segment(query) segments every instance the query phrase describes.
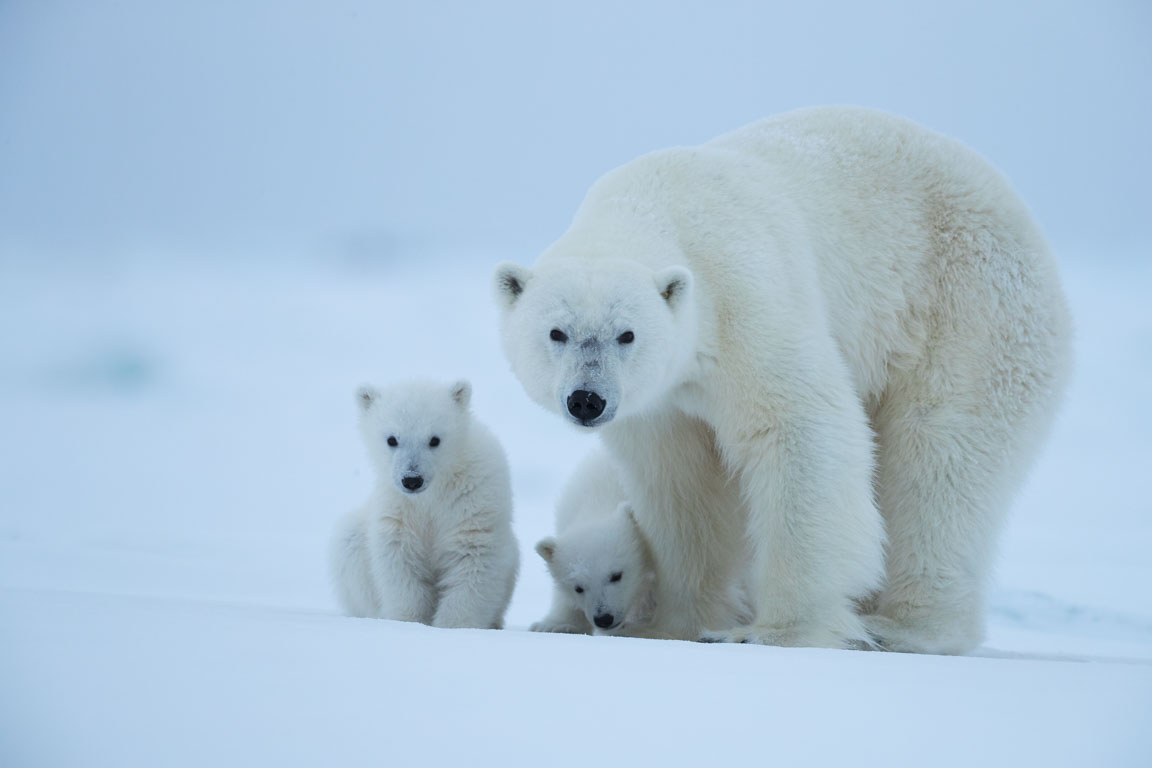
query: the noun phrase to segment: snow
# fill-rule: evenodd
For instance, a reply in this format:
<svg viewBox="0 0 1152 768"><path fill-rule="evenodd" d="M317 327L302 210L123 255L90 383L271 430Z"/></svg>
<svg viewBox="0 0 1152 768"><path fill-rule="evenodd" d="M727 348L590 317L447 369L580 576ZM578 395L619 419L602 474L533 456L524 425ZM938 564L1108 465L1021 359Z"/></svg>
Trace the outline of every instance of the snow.
<svg viewBox="0 0 1152 768"><path fill-rule="evenodd" d="M80 5L0 2L0 690L0 766L698 764L989 766L1149 766L1152 758L1152 427L1152 267L1147 244L1152 16L1142 3L1031 0L931 6L909 1L764 5L725 0L671 13L665 3L589 3L579 9L522 2L467 4L93 2ZM595 443L530 402L503 362L488 280L497 261L529 262L562 228L596 175L649 149L705 139L765 114L813 103L859 103L893 110L967 141L1005 169L1051 236L1077 321L1077 371L1065 408L1004 533L985 646L966 658L542 635L525 631L549 606L550 579L530 546L551 531L551 506L569 471ZM473 380L475 412L501 437L511 462L523 567L504 632L448 630L339 616L326 576L326 540L338 516L365 498L372 479L355 430L354 388L361 383L418 375Z"/></svg>
<svg viewBox="0 0 1152 768"><path fill-rule="evenodd" d="M551 505L572 464L595 443L528 401L501 358L488 276L498 254L483 251L415 256L373 269L304 261L278 266L139 259L93 268L8 267L0 283L6 364L0 382L0 461L0 747L11 765L377 764L381 761L498 764L740 761L757 758L765 738L782 763L1138 765L1152 755L1152 628L1147 413L1140 399L1149 360L1148 266L1132 261L1104 266L1072 262L1064 272L1079 324L1080 369L1058 428L1006 532L988 642L973 657L953 658L540 635L524 630L547 609L550 583L530 545L551 529ZM526 557L505 632L455 631L340 617L327 583L325 546L336 517L366 496L371 476L354 427L353 388L362 381L412 374L473 378L475 411L502 439L513 467L517 531Z"/></svg>
<svg viewBox="0 0 1152 768"><path fill-rule="evenodd" d="M1136 763L1137 747L1146 746L1148 668L1128 665L917 657L801 649L780 649L470 630L449 631L264 606L117 596L94 599L70 593L31 592L6 594L4 610L17 611L27 625L16 642L5 642L4 658L23 662L4 677L23 692L19 711L3 713L17 738L6 741L48 763L96 765L525 765L775 763L792 766L837 764L1014 765L1098 765ZM907 759L918 754L934 756L923 762Z"/></svg>

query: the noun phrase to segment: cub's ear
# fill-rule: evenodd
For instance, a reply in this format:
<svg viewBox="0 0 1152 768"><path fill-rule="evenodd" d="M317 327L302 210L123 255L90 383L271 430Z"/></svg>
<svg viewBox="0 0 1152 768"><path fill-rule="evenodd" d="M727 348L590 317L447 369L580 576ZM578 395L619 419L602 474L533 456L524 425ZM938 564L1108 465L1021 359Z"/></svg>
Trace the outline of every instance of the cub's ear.
<svg viewBox="0 0 1152 768"><path fill-rule="evenodd" d="M538 542L535 547L535 550L546 563L551 563L555 554L556 546L556 540L552 537L546 537Z"/></svg>
<svg viewBox="0 0 1152 768"><path fill-rule="evenodd" d="M673 310L679 309L685 302L691 293L693 280L691 272L684 267L674 266L663 269L655 274L656 287L661 296Z"/></svg>
<svg viewBox="0 0 1152 768"><path fill-rule="evenodd" d="M379 391L373 387L367 385L363 385L356 390L355 399L357 404L361 411L366 411L379 399L380 395Z"/></svg>
<svg viewBox="0 0 1152 768"><path fill-rule="evenodd" d="M462 379L455 382L451 388L451 394L452 398L461 409L467 409L470 403L472 392L471 384L468 380Z"/></svg>
<svg viewBox="0 0 1152 768"><path fill-rule="evenodd" d="M497 266L494 277L494 283L497 299L502 309L509 309L514 305L525 289L532 276L531 270L527 268L511 262L503 262Z"/></svg>

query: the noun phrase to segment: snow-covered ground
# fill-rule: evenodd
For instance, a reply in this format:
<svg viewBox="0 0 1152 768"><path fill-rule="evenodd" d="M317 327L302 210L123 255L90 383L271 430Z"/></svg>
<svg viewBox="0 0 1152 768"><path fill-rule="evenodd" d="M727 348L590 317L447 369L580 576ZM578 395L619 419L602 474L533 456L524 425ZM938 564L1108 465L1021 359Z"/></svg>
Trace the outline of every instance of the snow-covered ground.
<svg viewBox="0 0 1152 768"><path fill-rule="evenodd" d="M1059 423L1005 533L986 646L967 658L539 635L523 631L548 608L549 578L530 546L550 529L551 505L568 470L594 443L529 402L501 358L489 285L492 264L507 257L531 261L529 253L465 250L403 254L390 261L159 259L148 253L101 262L0 262L0 766L553 764L986 765L1152 765L1152 412L1147 382L1152 369L1152 267L1146 259L1060 254L1078 327L1078 374ZM325 545L335 519L365 496L372 480L354 426L356 384L417 374L473 379L475 411L503 440L511 462L524 566L504 632L448 630L339 617L326 580Z"/></svg>

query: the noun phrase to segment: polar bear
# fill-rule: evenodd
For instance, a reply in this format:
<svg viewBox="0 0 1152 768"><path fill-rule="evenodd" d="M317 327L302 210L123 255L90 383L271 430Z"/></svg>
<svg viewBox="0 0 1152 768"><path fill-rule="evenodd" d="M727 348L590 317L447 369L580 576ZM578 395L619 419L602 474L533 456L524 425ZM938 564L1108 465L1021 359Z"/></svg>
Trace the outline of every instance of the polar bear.
<svg viewBox="0 0 1152 768"><path fill-rule="evenodd" d="M407 382L380 389L364 385L356 392L361 435L378 476L376 486L368 501L341 521L333 541L330 560L334 583L342 607L347 615L419 622L438 627L501 628L519 570L519 547L512 530L512 498L507 460L497 438L470 414L471 384L462 380L450 385L421 381Z"/></svg>
<svg viewBox="0 0 1152 768"><path fill-rule="evenodd" d="M541 255L534 269L502 263L495 273L505 355L530 397L581 429L597 431L622 472L623 485L656 561L658 607L677 594L678 635L691 640L708 628L705 575L715 563L735 556L747 536L754 620L703 639L842 648L874 643L891 650L959 654L982 641L984 596L998 530L1054 415L1070 369L1070 321L1053 257L1030 213L996 169L963 145L895 116L859 108L814 108L768 118L698 146L656 151L610 172L593 185L566 232ZM734 505L712 503L734 483L747 509L746 525L733 524ZM717 454L726 471L715 473Z"/></svg>
<svg viewBox="0 0 1152 768"><path fill-rule="evenodd" d="M531 631L621 635L636 637L675 637L665 624L675 623L676 609L656 611L656 571L651 549L638 525L613 462L603 450L595 450L577 466L563 490L556 507L554 536L546 537L536 544L536 551L546 563L555 585L550 613L530 627ZM743 581L742 558L729 558L712 569L708 577L716 586L704 592L712 597L709 615L715 617L711 626L723 627L750 616Z"/></svg>
<svg viewBox="0 0 1152 768"><path fill-rule="evenodd" d="M655 590L655 569L649 548L637 526L630 507L623 503L590 521L584 521L559 532L557 537L546 537L536 544L536 551L544 560L555 582L552 607L548 615L530 627L531 631L645 636L654 614Z"/></svg>
<svg viewBox="0 0 1152 768"><path fill-rule="evenodd" d="M552 605L547 615L530 626L530 631L592 634L598 628L606 633L619 632L627 627L646 626L651 622L655 595L655 571L650 550L636 524L615 469L604 451L595 450L576 466L560 495L555 510L555 535L541 539L534 549L545 562L554 582ZM586 481L591 477L597 478L593 484Z"/></svg>

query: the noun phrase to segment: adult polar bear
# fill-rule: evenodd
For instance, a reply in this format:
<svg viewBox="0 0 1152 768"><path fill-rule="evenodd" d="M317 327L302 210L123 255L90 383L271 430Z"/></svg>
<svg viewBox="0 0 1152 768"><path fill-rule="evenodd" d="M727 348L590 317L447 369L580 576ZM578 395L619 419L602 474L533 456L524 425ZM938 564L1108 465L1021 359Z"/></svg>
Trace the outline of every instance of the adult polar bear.
<svg viewBox="0 0 1152 768"><path fill-rule="evenodd" d="M689 639L715 628L712 639L834 647L872 641L893 650L962 654L978 645L983 635L983 596L1000 523L1051 421L1070 365L1070 322L1053 260L1025 206L994 167L960 144L894 116L856 108L817 108L771 117L699 146L653 152L609 173L592 187L568 231L542 255L533 270L505 263L496 272L505 353L530 397L585 428L597 429L622 470L627 492L656 560L664 634ZM753 626L714 627L716 589L743 549L748 538Z"/></svg>

